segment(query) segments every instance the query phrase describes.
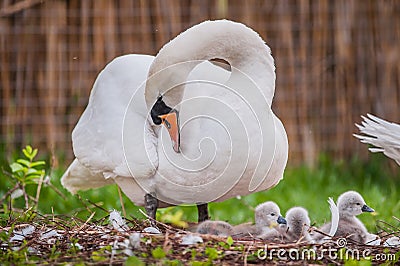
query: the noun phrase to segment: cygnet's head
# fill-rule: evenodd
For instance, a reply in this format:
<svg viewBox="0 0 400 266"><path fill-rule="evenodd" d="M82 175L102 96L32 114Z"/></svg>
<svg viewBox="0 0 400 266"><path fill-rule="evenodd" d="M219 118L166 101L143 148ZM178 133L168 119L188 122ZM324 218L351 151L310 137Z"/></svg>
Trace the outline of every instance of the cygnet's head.
<svg viewBox="0 0 400 266"><path fill-rule="evenodd" d="M310 226L310 219L308 215L308 211L305 208L301 207L293 207L287 211L286 216L288 230L298 237L305 236L307 231Z"/></svg>
<svg viewBox="0 0 400 266"><path fill-rule="evenodd" d="M363 198L358 192L353 191L349 191L340 195L338 199L338 205L339 213L341 217L347 217L356 216L362 213L363 212L374 212L374 210L367 205L366 204Z"/></svg>
<svg viewBox="0 0 400 266"><path fill-rule="evenodd" d="M270 228L275 227L279 224L286 224L286 220L281 215L279 206L275 203L271 201L268 201L258 205L255 209L255 222L257 226L265 226Z"/></svg>
<svg viewBox="0 0 400 266"><path fill-rule="evenodd" d="M229 236L233 234L233 228L229 223L222 221L204 221L198 225L196 232L202 234L207 234L219 236Z"/></svg>

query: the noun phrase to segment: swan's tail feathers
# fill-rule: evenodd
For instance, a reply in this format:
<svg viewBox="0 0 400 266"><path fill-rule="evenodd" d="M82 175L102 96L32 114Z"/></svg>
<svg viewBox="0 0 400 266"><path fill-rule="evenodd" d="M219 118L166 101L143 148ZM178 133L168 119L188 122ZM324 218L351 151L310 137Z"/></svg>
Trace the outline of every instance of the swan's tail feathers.
<svg viewBox="0 0 400 266"><path fill-rule="evenodd" d="M103 174L99 173L95 174L93 173L87 168L78 161L78 159L74 159L72 163L68 168L64 174L61 179L61 184L69 191L73 194L80 190L84 190L101 187L106 185L113 184L113 179L105 179Z"/></svg>
<svg viewBox="0 0 400 266"><path fill-rule="evenodd" d="M353 136L357 137L363 143L372 144L370 145L376 146L368 149L372 152L382 152L388 157L394 159L400 166L400 125L398 124L389 122L370 114L367 114L367 117L361 116L363 120L361 125L355 124L363 135L353 134Z"/></svg>
<svg viewBox="0 0 400 266"><path fill-rule="evenodd" d="M331 227L329 233L329 234L332 238L335 234L338 228L339 222L339 211L334 201L330 196L328 200L330 210L331 212Z"/></svg>

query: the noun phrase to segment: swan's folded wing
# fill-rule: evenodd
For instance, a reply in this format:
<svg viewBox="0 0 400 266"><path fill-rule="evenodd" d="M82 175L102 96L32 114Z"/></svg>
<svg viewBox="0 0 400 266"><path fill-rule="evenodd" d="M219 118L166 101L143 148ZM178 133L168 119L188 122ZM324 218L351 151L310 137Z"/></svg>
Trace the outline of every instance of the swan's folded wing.
<svg viewBox="0 0 400 266"><path fill-rule="evenodd" d="M115 59L107 65L97 78L91 92L88 105L73 131L72 136L74 153L80 163L94 173L102 173L104 178L114 178L118 176L127 177L132 177L132 173L129 169L136 170L140 173L151 174L154 170L154 162L149 161L143 146L147 144L144 140L144 129L146 125L147 108L144 99L144 86L149 67L153 60L152 56L138 55L126 55ZM137 161L130 162L128 166L124 152L124 123L129 125L130 132L128 144L134 148L135 156L130 157Z"/></svg>
<svg viewBox="0 0 400 266"><path fill-rule="evenodd" d="M363 116L362 117L364 121L360 125L356 124L360 131L360 132L366 135L352 134L356 137L359 138L362 143L370 144L376 146L368 149L372 152L382 152L388 157L394 159L400 166L400 125L386 121L370 114L367 114L367 117Z"/></svg>
<svg viewBox="0 0 400 266"><path fill-rule="evenodd" d="M94 173L84 166L75 158L72 164L68 168L64 174L61 179L61 184L69 191L74 194L80 190L84 190L101 187L107 185L114 183L112 179L105 179L101 173Z"/></svg>

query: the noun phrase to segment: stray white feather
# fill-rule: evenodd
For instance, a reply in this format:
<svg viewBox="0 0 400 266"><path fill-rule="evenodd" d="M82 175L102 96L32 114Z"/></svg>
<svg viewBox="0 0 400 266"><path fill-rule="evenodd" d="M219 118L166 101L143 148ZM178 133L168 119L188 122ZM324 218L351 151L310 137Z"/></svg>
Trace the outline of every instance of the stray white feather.
<svg viewBox="0 0 400 266"><path fill-rule="evenodd" d="M146 233L158 234L162 234L161 233L157 228L153 227L147 227L142 230Z"/></svg>
<svg viewBox="0 0 400 266"><path fill-rule="evenodd" d="M121 216L119 212L115 210L114 210L112 211L111 212L109 218L111 224L112 224L114 229L119 231L122 232L126 230L127 228L127 226L124 220Z"/></svg>
<svg viewBox="0 0 400 266"><path fill-rule="evenodd" d="M55 237L61 237L61 236L56 230L52 229L51 230L44 232L41 233L40 239L42 240Z"/></svg>
<svg viewBox="0 0 400 266"><path fill-rule="evenodd" d="M384 246L387 247L400 247L400 238L396 236L394 236L389 238L384 242Z"/></svg>
<svg viewBox="0 0 400 266"><path fill-rule="evenodd" d="M331 213L331 227L329 233L329 234L332 238L335 234L338 228L339 222L339 211L334 201L330 196L328 199L329 206Z"/></svg>
<svg viewBox="0 0 400 266"><path fill-rule="evenodd" d="M136 232L132 234L129 237L129 242L132 248L136 249L140 248L140 242L142 235L140 233Z"/></svg>
<svg viewBox="0 0 400 266"><path fill-rule="evenodd" d="M14 236L10 239L10 242L18 241L22 241L24 240L26 236L28 236L34 232L35 230L35 226L31 225L27 225L29 226L23 228L20 230L14 230L13 232Z"/></svg>
<svg viewBox="0 0 400 266"><path fill-rule="evenodd" d="M194 245L199 243L203 243L203 239L200 236L192 234L189 234L182 237L181 245Z"/></svg>
<svg viewBox="0 0 400 266"><path fill-rule="evenodd" d="M375 246L380 246L381 242L381 240L379 236L374 234L369 234L367 237L367 239L365 243L366 245Z"/></svg>

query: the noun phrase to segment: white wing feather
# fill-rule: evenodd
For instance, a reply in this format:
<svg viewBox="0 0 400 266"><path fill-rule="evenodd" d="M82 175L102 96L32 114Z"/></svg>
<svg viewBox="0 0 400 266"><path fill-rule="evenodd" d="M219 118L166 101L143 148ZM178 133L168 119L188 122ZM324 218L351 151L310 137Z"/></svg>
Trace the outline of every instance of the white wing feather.
<svg viewBox="0 0 400 266"><path fill-rule="evenodd" d="M364 121L362 121L361 125L355 124L364 135L352 134L356 137L363 143L372 144L370 145L376 146L368 149L372 152L382 152L388 157L394 159L400 166L400 125L398 124L389 122L370 114L367 114L367 117L361 116Z"/></svg>
<svg viewBox="0 0 400 266"><path fill-rule="evenodd" d="M328 200L330 211L331 209L331 227L329 233L329 234L332 238L335 234L338 228L339 220L339 211L334 201L330 196Z"/></svg>

